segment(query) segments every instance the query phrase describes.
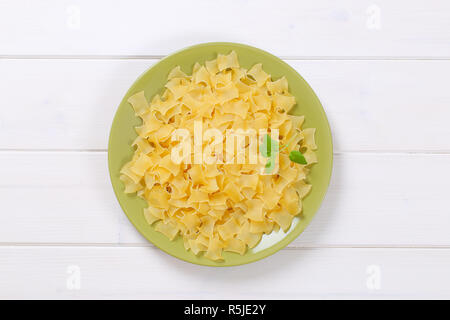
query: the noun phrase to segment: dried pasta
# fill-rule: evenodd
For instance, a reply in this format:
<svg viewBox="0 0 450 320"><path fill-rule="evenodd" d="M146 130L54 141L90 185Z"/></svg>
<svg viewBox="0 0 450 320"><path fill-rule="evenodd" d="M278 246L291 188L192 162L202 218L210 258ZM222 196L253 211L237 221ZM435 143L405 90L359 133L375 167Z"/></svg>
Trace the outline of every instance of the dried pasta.
<svg viewBox="0 0 450 320"><path fill-rule="evenodd" d="M135 193L149 203L143 213L147 222L172 240L179 236L183 238L185 248L197 255L203 253L208 259L221 260L223 250L242 254L258 244L262 236L280 228L284 231L289 230L294 217L302 211L302 200L312 188L306 181L310 165L316 162L315 128L302 129L304 117L287 114L296 103L295 97L289 93L287 79L283 77L273 82L260 63L248 70L240 67L237 55L234 51L227 55L219 54L215 60L206 61L204 65L195 64L191 75L186 74L177 66L169 73L167 82L161 95L156 95L148 102L143 91L134 94L128 100L138 117L142 118L142 124L135 128L138 135L133 144L135 151L131 160L122 167L120 177L124 184L126 193ZM195 147L188 151L190 156L177 164L171 160L172 151L180 142L172 139L175 129L187 129L192 137L195 133L195 121L201 122L203 129L214 129L224 137L228 129L279 129L281 144L291 141L279 154L278 173L271 175L261 175L265 163L226 163L223 158L226 151L220 149L214 155L217 163L209 164L192 162ZM291 162L288 155L291 150L302 150L308 165ZM203 140L202 149L214 150L214 138ZM251 145L244 145L242 151L248 149Z"/></svg>

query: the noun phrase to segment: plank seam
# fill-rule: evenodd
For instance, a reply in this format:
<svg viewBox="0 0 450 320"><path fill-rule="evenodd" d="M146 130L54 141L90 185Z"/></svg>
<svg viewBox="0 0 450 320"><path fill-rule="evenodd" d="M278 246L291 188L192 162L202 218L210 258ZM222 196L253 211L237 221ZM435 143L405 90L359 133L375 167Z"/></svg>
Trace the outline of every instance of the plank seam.
<svg viewBox="0 0 450 320"><path fill-rule="evenodd" d="M149 60L162 59L168 55L88 55L90 54L82 55L27 55L13 54L11 55L0 55L0 60ZM330 60L343 61L423 61L446 61L450 60L450 56L277 56L283 60L291 61L300 60L298 61L309 60L326 61Z"/></svg>
<svg viewBox="0 0 450 320"><path fill-rule="evenodd" d="M336 151L332 153L337 156L348 154L382 154L405 155L450 155L450 150L380 150L382 149L376 150L352 150ZM66 152L69 153L106 153L109 151L106 149L64 149L42 148L34 149L12 148L0 148L0 153L62 153Z"/></svg>
<svg viewBox="0 0 450 320"><path fill-rule="evenodd" d="M136 248L145 247L159 249L151 243L130 243L126 244L110 243L44 243L13 242L0 242L0 248L5 247L79 247L102 248ZM422 245L408 245L404 244L398 245L371 245L367 244L357 245L310 245L304 244L306 245L290 246L281 249L284 250L293 250L316 249L413 249L411 250L420 249L443 249L448 250L450 249L450 245L434 245L430 244Z"/></svg>

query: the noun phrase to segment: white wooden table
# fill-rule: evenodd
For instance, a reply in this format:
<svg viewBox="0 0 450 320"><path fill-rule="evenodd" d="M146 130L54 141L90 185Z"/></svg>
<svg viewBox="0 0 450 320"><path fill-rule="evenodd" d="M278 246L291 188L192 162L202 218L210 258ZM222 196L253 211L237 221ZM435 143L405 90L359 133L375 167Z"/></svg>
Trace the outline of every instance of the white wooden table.
<svg viewBox="0 0 450 320"><path fill-rule="evenodd" d="M340 298L450 298L450 3L445 0L357 0L335 1L238 0L116 1L0 0L0 298ZM196 266L174 259L152 246L135 231L121 210L113 194L107 171L107 139L114 112L125 92L138 75L163 56L189 45L211 41L229 41L246 43L269 51L281 57L302 74L319 96L328 115L334 136L335 160L332 181L328 194L314 221L300 237L281 252L253 264L230 268L211 268Z"/></svg>

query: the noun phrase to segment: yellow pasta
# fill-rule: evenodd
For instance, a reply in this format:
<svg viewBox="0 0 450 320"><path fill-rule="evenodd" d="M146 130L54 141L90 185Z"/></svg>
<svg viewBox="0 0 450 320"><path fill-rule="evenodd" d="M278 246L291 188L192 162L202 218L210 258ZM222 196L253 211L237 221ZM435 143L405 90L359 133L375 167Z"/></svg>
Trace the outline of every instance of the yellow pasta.
<svg viewBox="0 0 450 320"><path fill-rule="evenodd" d="M248 70L240 67L237 54L232 51L229 55L218 54L217 59L194 65L191 75L187 75L178 66L171 70L163 93L153 96L149 104L142 90L127 99L142 122L136 129L137 137L132 144L135 149L132 159L121 168L120 178L124 184L126 193L135 193L147 201L148 206L143 213L145 220L157 230L172 240L179 236L183 238L184 247L196 255L204 254L207 259L222 260L222 252L227 251L243 255L250 248L254 248L264 235L280 229L286 232L290 229L293 219L302 212L302 201L312 189L306 181L310 165L317 162L314 128L302 128L304 117L287 114L296 103L295 97L289 93L288 82L285 77L275 80L263 70L262 64L257 64ZM250 162L248 152L253 145L248 138L228 151L225 145L225 139L230 129L237 130L280 130L280 145L289 144L279 152L278 171L272 175L260 174L266 163ZM186 149L187 155L178 162L174 162L171 157L174 150L183 151L181 140L172 139L178 129L184 129L191 138L195 138L199 122L203 130L214 129L215 134L202 141L200 155L196 146ZM307 166L291 162L288 155L293 150L301 151L307 161ZM234 163L240 152L244 155L245 163ZM206 154L214 163L204 163ZM196 157L203 161L196 162Z"/></svg>

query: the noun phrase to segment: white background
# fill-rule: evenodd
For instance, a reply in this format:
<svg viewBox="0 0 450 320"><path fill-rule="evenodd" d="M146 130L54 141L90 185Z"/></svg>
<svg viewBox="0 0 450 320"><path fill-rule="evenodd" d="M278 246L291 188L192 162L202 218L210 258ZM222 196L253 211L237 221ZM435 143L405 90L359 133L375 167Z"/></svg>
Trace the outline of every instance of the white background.
<svg viewBox="0 0 450 320"><path fill-rule="evenodd" d="M247 0L107 1L50 1L0 0L0 298L375 298L450 298L450 6L447 0L366 0L326 1ZM114 197L107 172L107 141L111 122L118 104L135 78L165 55L189 45L210 41L229 41L245 43L264 49L284 59L308 81L321 100L329 118L334 138L335 161L331 186L322 207L307 230L287 248L264 260L240 267L210 268L191 265L166 255L143 239L129 223Z"/></svg>

